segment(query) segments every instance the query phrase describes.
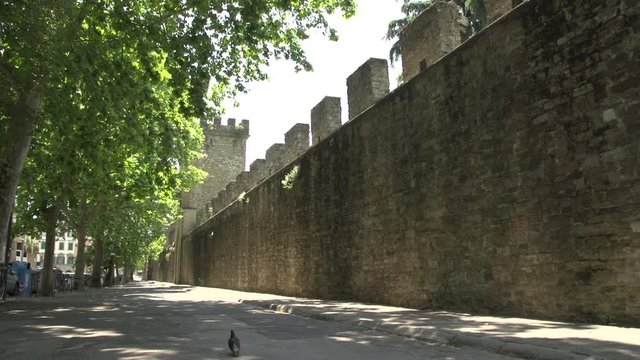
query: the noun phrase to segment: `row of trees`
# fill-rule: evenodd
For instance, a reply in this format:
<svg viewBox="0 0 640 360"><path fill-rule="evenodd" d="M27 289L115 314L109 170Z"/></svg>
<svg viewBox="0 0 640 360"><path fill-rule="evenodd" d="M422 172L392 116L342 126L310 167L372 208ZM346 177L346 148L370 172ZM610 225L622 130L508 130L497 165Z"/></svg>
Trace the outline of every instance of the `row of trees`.
<svg viewBox="0 0 640 360"><path fill-rule="evenodd" d="M179 194L201 180L205 174L190 164L201 155L202 133L199 120L215 117L222 100L244 90L244 83L265 78L264 69L272 58L290 59L299 70L311 70L300 44L311 29L320 29L333 39L335 35L324 16L339 10L349 17L354 11L354 0L325 0L303 1L279 0L62 0L58 1L24 0L19 1L0 1L0 124L0 238L5 242L10 215L16 203L20 231L35 236L46 233L45 270L53 268L53 252L56 233L71 229L78 240L75 279L81 279L85 269L86 238L93 238L93 267L98 277L105 258L117 253L120 264L133 269L157 247L167 226L179 216ZM45 271L43 282L49 284L50 271Z"/></svg>

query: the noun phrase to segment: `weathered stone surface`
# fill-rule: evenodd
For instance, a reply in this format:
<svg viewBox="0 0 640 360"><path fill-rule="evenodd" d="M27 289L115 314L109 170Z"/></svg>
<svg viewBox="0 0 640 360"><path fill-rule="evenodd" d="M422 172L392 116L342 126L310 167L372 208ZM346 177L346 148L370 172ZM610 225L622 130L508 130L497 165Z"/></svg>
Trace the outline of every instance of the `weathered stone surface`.
<svg viewBox="0 0 640 360"><path fill-rule="evenodd" d="M219 192L215 198L211 201L209 210L201 209L202 215L198 217L198 225L208 218L205 214L213 215L222 210L230 204L244 196L246 192L257 185L265 179L282 169L286 165L302 154L309 146L309 124L298 124L293 126L285 135L285 144L274 144L266 151L266 159L257 159L250 166L250 172L242 172L236 176L236 180L229 182L223 190Z"/></svg>
<svg viewBox="0 0 640 360"><path fill-rule="evenodd" d="M403 74L403 80L408 81L434 63L443 56L452 51L462 43L462 34L465 30L466 23L459 7L454 2L446 2L438 0L431 5L400 33L399 40L401 51Z"/></svg>
<svg viewBox="0 0 640 360"><path fill-rule="evenodd" d="M311 122L312 146L318 143L340 127L342 124L341 118L342 114L341 101L340 97L331 97L327 96L314 107L311 111Z"/></svg>
<svg viewBox="0 0 640 360"><path fill-rule="evenodd" d="M244 170L246 158L246 141L249 136L249 120L242 120L241 125L236 126L236 119L228 119L226 126L221 124L219 119L214 119L214 125L207 125L203 126L205 136L204 151L206 157L197 161L195 165L206 171L209 175L202 184L196 186L182 196L182 208L202 209L218 191L225 188L227 184L235 178L237 174Z"/></svg>
<svg viewBox="0 0 640 360"><path fill-rule="evenodd" d="M484 2L486 10L488 23L490 23L496 20L510 11L513 7L521 2L517 0L485 0Z"/></svg>
<svg viewBox="0 0 640 360"><path fill-rule="evenodd" d="M288 163L294 160L309 148L309 136L310 128L308 124L296 123L290 130L285 133L285 144L287 149L285 153L284 158L285 163L283 165Z"/></svg>
<svg viewBox="0 0 640 360"><path fill-rule="evenodd" d="M273 144L266 152L267 175L271 175L282 167L285 163L284 157L287 149L285 144Z"/></svg>
<svg viewBox="0 0 640 360"><path fill-rule="evenodd" d="M255 159L250 165L250 169L248 179L248 184L250 188L254 187L258 184L264 179L265 179L268 173L268 169L267 164L265 159Z"/></svg>
<svg viewBox="0 0 640 360"><path fill-rule="evenodd" d="M530 0L418 75L246 194L249 202L235 202L182 239L180 281L219 287L301 296L353 300L417 307L443 308L573 320L596 320L605 317L640 326L638 271L640 267L640 62L640 3L636 1ZM282 180L296 164L298 171L291 188L283 187Z"/></svg>
<svg viewBox="0 0 640 360"><path fill-rule="evenodd" d="M362 65L351 75L347 79L348 107L349 121L389 93L389 86L388 63L385 59L381 59L371 58Z"/></svg>

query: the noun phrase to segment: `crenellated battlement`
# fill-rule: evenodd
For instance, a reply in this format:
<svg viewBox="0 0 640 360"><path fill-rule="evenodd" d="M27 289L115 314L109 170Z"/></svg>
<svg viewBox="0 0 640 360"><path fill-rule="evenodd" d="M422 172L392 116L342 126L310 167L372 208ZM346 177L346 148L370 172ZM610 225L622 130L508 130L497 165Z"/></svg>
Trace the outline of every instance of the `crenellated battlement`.
<svg viewBox="0 0 640 360"><path fill-rule="evenodd" d="M217 118L212 123L200 122L205 136L203 150L205 157L196 161L196 166L215 176L208 176L203 183L195 186L188 192L183 193L181 197L181 208L186 209L198 209L195 222L199 224L208 212L203 208L210 203L211 194L215 194L226 186L229 181L235 178L238 173L244 169L246 156L246 142L249 136L250 124L249 120L242 120L238 126L233 118L228 119L226 125L221 124L221 119Z"/></svg>
<svg viewBox="0 0 640 360"><path fill-rule="evenodd" d="M238 125L235 118L229 118L225 125L220 118L202 124L205 136L204 149L207 157L196 164L214 176L209 176L204 184L195 187L188 193L183 194L182 205L184 209L198 209L196 223L201 223L236 200L243 192L247 192L294 160L308 149L311 129L312 146L316 146L324 139L330 136L342 126L341 98L326 96L310 111L310 125L298 123L285 133L285 142L272 145L266 152L265 159L255 160L250 166L250 171L243 171L246 151L246 141L249 136L250 120L242 120ZM437 0L401 32L400 39L404 81L408 81L460 45L467 23L458 6L452 2ZM374 105L389 93L389 76L387 59L370 58L353 72L346 80L349 121ZM485 0L488 21L492 23L524 0Z"/></svg>
<svg viewBox="0 0 640 360"><path fill-rule="evenodd" d="M290 130L285 133L285 143L288 147L302 151L306 150L309 146L309 124L298 123L293 126Z"/></svg>
<svg viewBox="0 0 640 360"><path fill-rule="evenodd" d="M206 201L192 202L184 201L186 206L195 203L198 210L198 224L236 200L241 193L247 192L294 160L309 147L309 130L314 147L342 126L342 113L341 98L326 96L310 111L310 125L298 123L285 133L285 142L272 145L266 152L265 159L258 159L251 164L248 173L239 169L235 178L230 175L224 185L220 183L216 189L205 195L216 194L212 199ZM461 10L455 3L437 0L402 31L400 39L404 81L408 81L460 45L466 24L466 18L461 14ZM389 94L389 76L387 60L372 58L361 65L346 79L349 121L365 111ZM205 151L209 153L215 149L220 154L232 151L240 138L242 149L249 134L249 120L242 120L238 126L235 118L229 118L225 126L218 117L213 122L203 126L205 137ZM493 21L508 12L519 0L486 0L486 6L489 20ZM220 137L236 139L221 148ZM226 166L227 160L218 158L216 161ZM217 175L219 171L208 171Z"/></svg>
<svg viewBox="0 0 640 360"><path fill-rule="evenodd" d="M342 125L342 114L341 99L338 97L325 96L311 111L311 122L312 144L315 145L328 136Z"/></svg>
<svg viewBox="0 0 640 360"><path fill-rule="evenodd" d="M285 144L278 143L271 146L266 152L266 159L257 159L250 166L250 170L240 172L236 177L234 181L229 182L225 188L217 193L215 197L201 207L198 212L197 224L201 223L230 204L239 199L242 193L246 193L265 179L276 173L282 168L302 154L309 146L309 125L300 123L293 126L290 130L285 133Z"/></svg>
<svg viewBox="0 0 640 360"><path fill-rule="evenodd" d="M389 84L388 63L386 59L371 58L363 64L352 74L346 79L348 98L348 115L350 120L358 115L389 93Z"/></svg>
<svg viewBox="0 0 640 360"><path fill-rule="evenodd" d="M466 19L462 14L461 9L454 2L446 2L438 0L421 13L414 21L404 28L399 37L403 72L403 80L407 81L428 67L460 45L462 41L462 35L465 31L466 25Z"/></svg>
<svg viewBox="0 0 640 360"><path fill-rule="evenodd" d="M285 160L284 160L288 148L286 144L276 143L269 148L266 152L265 157L267 165L267 172L268 176L269 176L276 172L281 167Z"/></svg>
<svg viewBox="0 0 640 360"><path fill-rule="evenodd" d="M217 193L215 197L200 205L198 224L238 199L243 192L247 192L294 160L309 147L309 132L311 127L311 139L314 146L331 135L342 126L342 113L341 98L326 96L310 112L310 125L300 123L295 125L285 133L285 142L272 145L266 152L265 159L259 159L250 164L250 171L241 173ZM461 11L453 2L438 1L435 2L401 33L400 40L403 63L403 74L405 81L413 77L461 44L462 35L465 31L466 19L461 15ZM389 94L389 76L387 60L372 58L361 65L346 79L349 121L374 105L381 99ZM249 135L249 121L244 119L238 127L235 119L229 118L226 125L222 124L220 119L215 119L213 124L205 126L205 132L208 136L205 148L210 146L216 136L231 136L246 139ZM512 0L493 0L486 3L490 19L494 20L504 14L512 5Z"/></svg>
<svg viewBox="0 0 640 360"><path fill-rule="evenodd" d="M463 42L463 34L467 33L468 22L466 17L462 15L462 9L453 2L437 0L420 14L414 21L405 27L399 36L403 73L403 80L406 82L458 47ZM488 23L492 23L510 11L514 7L520 4L524 0L484 0Z"/></svg>
<svg viewBox="0 0 640 360"><path fill-rule="evenodd" d="M367 66L357 69L354 84L348 98L351 120L328 134L315 133L314 146L303 151L304 126L293 127L283 143L270 148L265 160L256 160L248 173L228 178L233 181L199 212L202 225L178 238L176 250L165 255L163 265L174 268L160 273L160 280L248 291L330 299L342 299L407 307L450 309L583 322L601 321L602 315L637 327L640 323L637 270L640 266L640 163L638 159L640 129L638 125L640 64L637 59L640 1L529 0L501 17L514 1L487 1L488 16L497 21L451 52L451 36L456 36L458 11L441 1L417 18L417 22L443 15L417 30L414 38L432 45L403 49L411 69L405 83L390 94L376 93L368 84L386 69ZM298 143L296 158L270 176L268 171L283 160L283 149ZM243 188L246 196L235 195Z"/></svg>
<svg viewBox="0 0 640 360"><path fill-rule="evenodd" d="M243 119L238 125L235 118L227 118L227 124L223 125L220 118L215 118L213 124L209 123L203 123L202 128L205 135L210 137L217 136L235 136L244 137L248 138L250 130L250 120Z"/></svg>

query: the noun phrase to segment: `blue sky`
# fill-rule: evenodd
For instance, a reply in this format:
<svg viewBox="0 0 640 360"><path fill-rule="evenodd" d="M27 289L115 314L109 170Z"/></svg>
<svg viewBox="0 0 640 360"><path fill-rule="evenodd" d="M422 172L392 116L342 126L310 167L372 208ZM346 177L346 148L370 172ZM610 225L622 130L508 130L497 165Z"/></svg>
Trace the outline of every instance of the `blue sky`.
<svg viewBox="0 0 640 360"><path fill-rule="evenodd" d="M284 143L284 133L297 123L309 123L311 109L325 96L337 96L342 98L343 117L342 122L346 122L346 78L370 57L387 58L392 42L383 40L389 21L401 17L400 4L397 0L359 0L357 15L347 20L339 16L332 16L329 23L338 30L340 38L338 42L331 42L319 34L313 35L303 44L308 58L315 70L310 73L295 73L293 66L289 61L273 62L268 71L270 77L268 81L250 84L249 93L240 95L237 99L239 107L234 108L231 101L226 104L227 110L223 118L236 118L238 124L243 119L250 119L250 137L247 143L247 168L255 159L264 158L266 150L274 143ZM400 70L400 64L396 64L390 72L392 90L396 84L395 78Z"/></svg>

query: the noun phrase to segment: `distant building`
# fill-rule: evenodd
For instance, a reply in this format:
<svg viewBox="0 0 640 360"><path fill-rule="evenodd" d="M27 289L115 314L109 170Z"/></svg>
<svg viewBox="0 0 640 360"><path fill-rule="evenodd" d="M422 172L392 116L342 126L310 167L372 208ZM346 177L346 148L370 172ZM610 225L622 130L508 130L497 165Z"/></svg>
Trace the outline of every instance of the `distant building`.
<svg viewBox="0 0 640 360"><path fill-rule="evenodd" d="M33 248L30 248L28 238L21 236L16 236L12 241L10 261L25 261L35 263L36 259L36 255L38 251L38 243L33 244Z"/></svg>
<svg viewBox="0 0 640 360"><path fill-rule="evenodd" d="M64 271L73 271L75 268L75 262L77 255L77 240L71 232L67 232L60 236L56 237L54 253L54 260L53 262L54 266ZM44 259L44 255L46 247L45 235L44 232L38 242L38 252L36 256L36 260L39 265L42 266Z"/></svg>

